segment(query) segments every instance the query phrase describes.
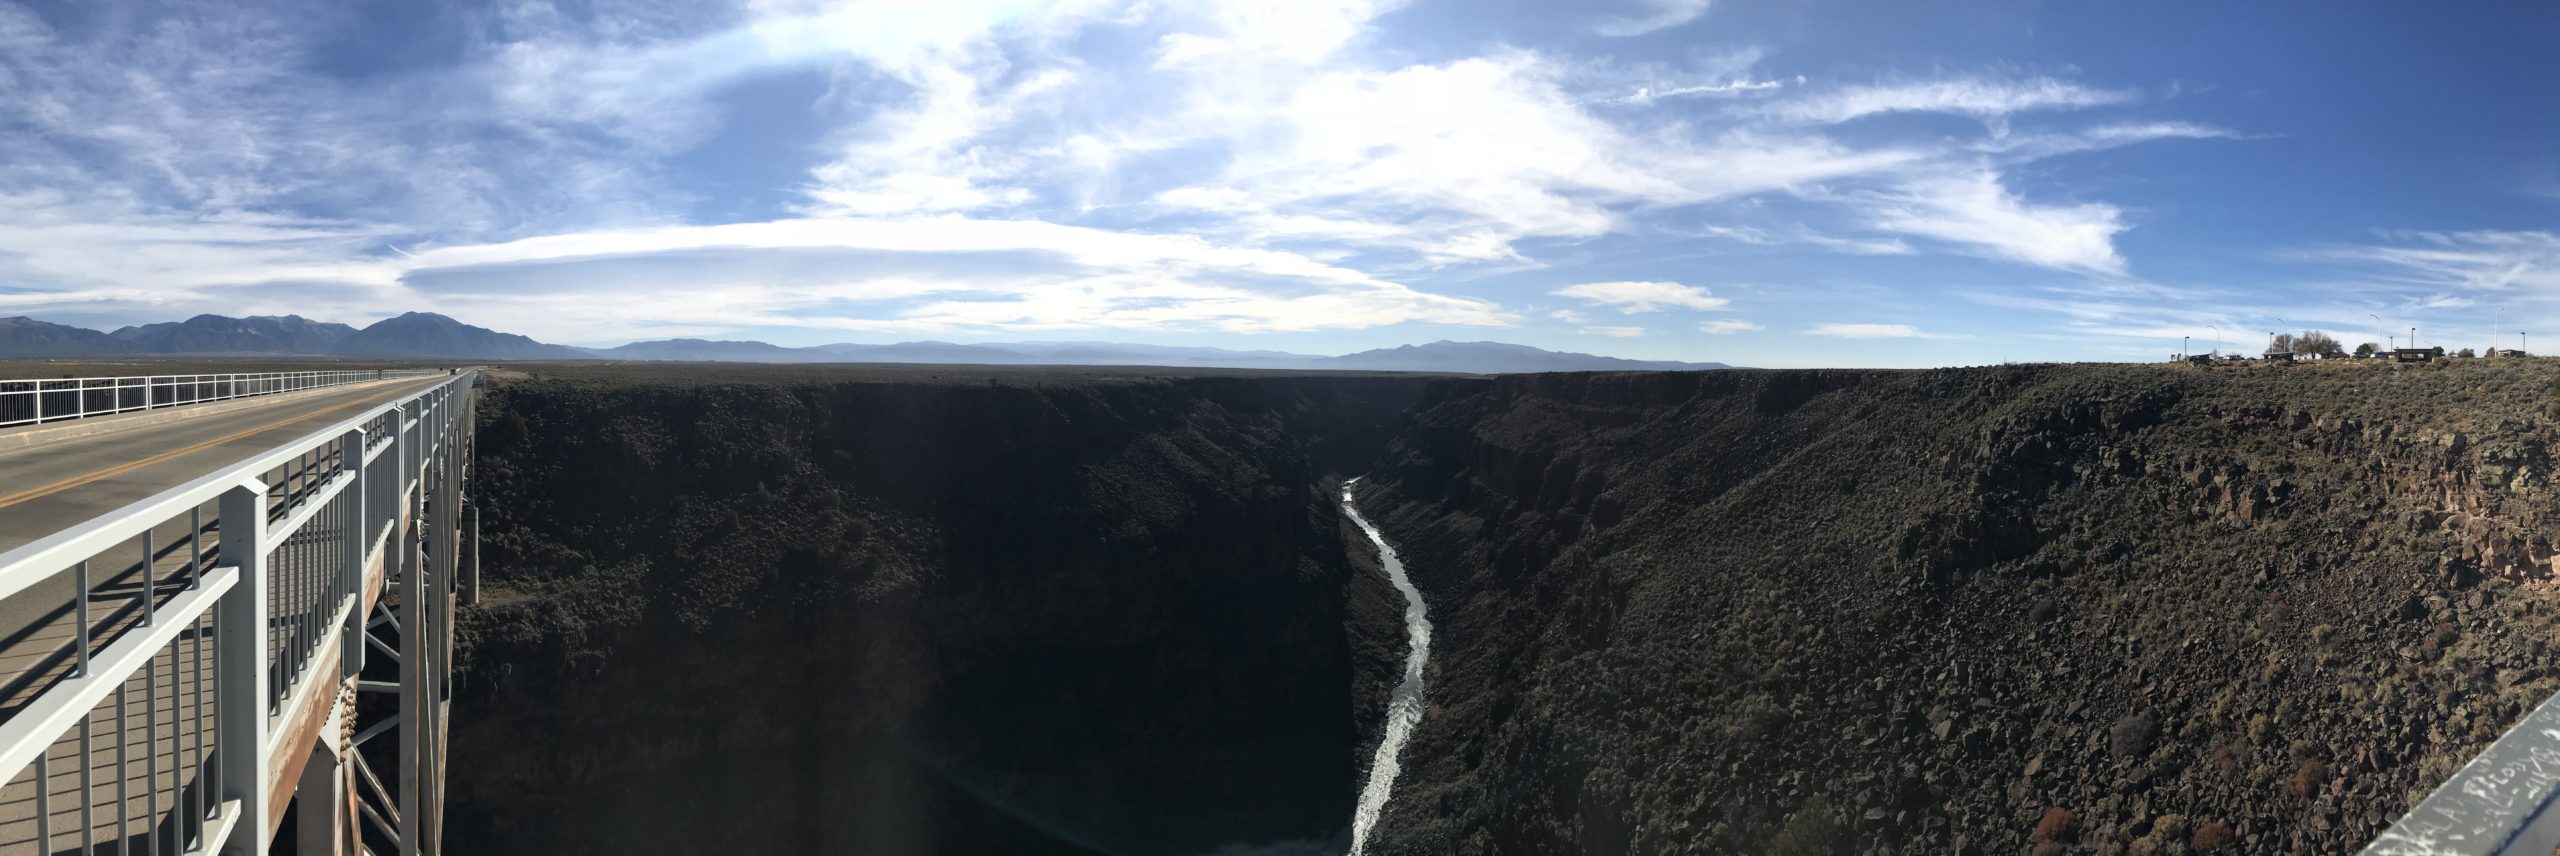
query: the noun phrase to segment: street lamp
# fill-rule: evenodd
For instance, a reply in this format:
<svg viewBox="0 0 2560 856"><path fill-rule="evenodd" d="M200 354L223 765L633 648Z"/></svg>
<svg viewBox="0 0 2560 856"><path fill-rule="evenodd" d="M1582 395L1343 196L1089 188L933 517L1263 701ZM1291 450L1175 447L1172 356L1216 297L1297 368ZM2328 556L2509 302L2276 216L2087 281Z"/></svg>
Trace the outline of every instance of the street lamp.
<svg viewBox="0 0 2560 856"><path fill-rule="evenodd" d="M2369 313L2369 317L2373 318L2377 324L2377 330L2383 330L2383 322L2379 319L2378 314L2373 314ZM2386 339L2387 341L2391 338L2386 334Z"/></svg>
<svg viewBox="0 0 2560 856"><path fill-rule="evenodd" d="M2186 359L2188 355L2190 336L2182 335L2181 354L2182 362Z"/></svg>

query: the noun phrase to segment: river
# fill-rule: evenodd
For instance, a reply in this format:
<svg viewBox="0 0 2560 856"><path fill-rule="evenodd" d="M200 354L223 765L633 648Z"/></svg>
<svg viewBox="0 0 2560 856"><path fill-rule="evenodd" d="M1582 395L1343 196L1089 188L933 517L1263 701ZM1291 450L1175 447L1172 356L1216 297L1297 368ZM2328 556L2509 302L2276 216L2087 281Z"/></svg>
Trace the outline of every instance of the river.
<svg viewBox="0 0 2560 856"><path fill-rule="evenodd" d="M1401 592L1406 602L1404 616L1410 642L1400 682L1391 690L1383 734L1374 755L1369 774L1356 805L1350 855L1361 856L1389 798L1400 771L1400 752L1424 713L1424 673L1429 654L1432 629L1422 595L1411 582L1396 551L1383 536L1380 530L1359 512L1353 493L1358 477L1344 482L1340 499L1343 511L1376 546L1384 569L1395 588Z"/></svg>

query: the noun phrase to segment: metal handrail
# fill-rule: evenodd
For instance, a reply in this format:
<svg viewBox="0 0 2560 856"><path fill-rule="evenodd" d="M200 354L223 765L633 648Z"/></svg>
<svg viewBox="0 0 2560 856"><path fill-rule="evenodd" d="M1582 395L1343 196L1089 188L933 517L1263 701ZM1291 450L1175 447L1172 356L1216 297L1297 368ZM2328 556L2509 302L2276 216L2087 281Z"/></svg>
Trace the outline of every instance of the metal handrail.
<svg viewBox="0 0 2560 856"><path fill-rule="evenodd" d="M263 824L271 814L261 792L274 723L299 693L339 627L361 627L363 574L408 491L423 487L421 467L372 465L397 450L399 464L424 463L424 450L440 446L446 432L469 428L460 407L477 374L463 371L452 380L380 405L220 470L0 555L0 599L17 595L49 579L76 571L77 665L0 723L0 782L15 782L32 766L37 778L38 835L47 853L56 839L48 749L78 730L86 747L90 717L112 694L118 723L123 721L129 682L142 675L146 724L145 835L172 829L179 849L217 849L244 816ZM91 639L89 566L97 558L138 540L142 543L142 585L133 624L109 641ZM154 582L152 533L175 522L201 534L203 506L220 503L219 567L208 568L191 538L189 572ZM83 842L95 831L90 809L111 805L118 830L138 801L121 791L103 802L85 785L78 789ZM267 477L281 467L306 487L272 518ZM158 765L164 740L172 750L191 737L196 746L164 772ZM366 430L402 426L387 448L372 444ZM164 778L177 785L173 805L160 804ZM187 669L195 676L193 702L181 701ZM164 705L160 663L165 654L171 671ZM191 726L178 723L180 704L192 705ZM126 731L115 731L117 758L124 758ZM183 582L187 589L163 599L162 589ZM214 704L204 698L209 675ZM336 552L318 546L334 539Z"/></svg>
<svg viewBox="0 0 2560 856"><path fill-rule="evenodd" d="M442 370L407 369L399 370L372 370L0 379L0 428L28 425L349 384L436 374Z"/></svg>
<svg viewBox="0 0 2560 856"><path fill-rule="evenodd" d="M2560 842L2560 769L2560 694L2544 701L2363 849L2364 856L2491 856L2497 854L2548 856Z"/></svg>

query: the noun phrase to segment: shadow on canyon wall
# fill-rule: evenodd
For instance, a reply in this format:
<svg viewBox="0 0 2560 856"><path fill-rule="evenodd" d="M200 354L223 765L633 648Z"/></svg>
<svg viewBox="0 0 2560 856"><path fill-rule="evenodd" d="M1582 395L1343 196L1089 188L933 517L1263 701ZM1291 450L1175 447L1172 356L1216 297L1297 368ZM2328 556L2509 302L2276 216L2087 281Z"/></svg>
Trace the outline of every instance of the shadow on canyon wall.
<svg viewBox="0 0 2560 856"><path fill-rule="evenodd" d="M1363 589L1327 490L1327 473L1362 465L1383 446L1426 381L1406 376L1152 376L1116 373L650 366L498 372L482 406L477 483L489 601L464 613L453 739L451 842L456 852L816 853L1287 853L1346 837L1368 700L1355 698L1356 646L1378 647L1384 632L1346 630Z"/></svg>

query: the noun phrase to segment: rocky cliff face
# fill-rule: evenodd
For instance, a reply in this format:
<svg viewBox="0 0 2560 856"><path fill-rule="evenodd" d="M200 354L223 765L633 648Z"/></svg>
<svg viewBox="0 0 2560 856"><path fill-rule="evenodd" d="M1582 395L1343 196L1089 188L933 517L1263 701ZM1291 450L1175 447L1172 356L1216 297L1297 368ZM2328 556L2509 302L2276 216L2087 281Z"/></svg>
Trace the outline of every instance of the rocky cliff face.
<svg viewBox="0 0 2560 856"><path fill-rule="evenodd" d="M483 404L477 480L490 602L465 612L454 725L450 839L455 852L1202 853L1226 847L1316 847L1346 833L1360 750L1355 648L1378 644L1347 629L1363 595L1324 483L1326 472L1373 457L1422 383L1408 378L1127 377L1058 372L649 367L565 370L496 381Z"/></svg>
<svg viewBox="0 0 2560 856"><path fill-rule="evenodd" d="M1439 645L1426 717L1407 755L1381 852L1546 854L1571 852L2004 853L2351 852L2560 683L2560 598L2553 594L2550 370L2470 361L2448 367L2312 366L2227 373L2147 366L1524 376L1437 384L1363 491L1432 602Z"/></svg>

